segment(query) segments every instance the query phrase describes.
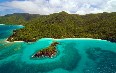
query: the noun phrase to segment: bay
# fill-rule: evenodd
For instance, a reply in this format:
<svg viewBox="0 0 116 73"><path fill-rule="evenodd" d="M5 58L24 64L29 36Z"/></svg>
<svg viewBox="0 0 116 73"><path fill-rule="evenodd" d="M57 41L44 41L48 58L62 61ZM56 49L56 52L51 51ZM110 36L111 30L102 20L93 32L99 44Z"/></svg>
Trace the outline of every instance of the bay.
<svg viewBox="0 0 116 73"><path fill-rule="evenodd" d="M105 40L88 38L66 38L62 39L44 38L38 39L37 41L32 43L20 42L6 42L5 39L7 39L11 34L12 36L13 30L14 30L22 28L22 26L4 25L0 25L0 34L1 32L0 39L0 73L116 73L116 43L113 43ZM37 59L33 59L31 56L37 51L41 49L43 49L49 46L55 41L60 43L56 46L56 48L58 51L58 52L57 56L53 58Z"/></svg>

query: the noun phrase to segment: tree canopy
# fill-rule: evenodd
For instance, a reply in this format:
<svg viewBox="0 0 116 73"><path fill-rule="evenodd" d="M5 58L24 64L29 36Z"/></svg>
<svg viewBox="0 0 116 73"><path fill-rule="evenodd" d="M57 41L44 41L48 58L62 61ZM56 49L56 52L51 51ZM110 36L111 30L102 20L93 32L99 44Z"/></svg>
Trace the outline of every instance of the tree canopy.
<svg viewBox="0 0 116 73"><path fill-rule="evenodd" d="M16 41L20 40L30 42L38 40L36 39L45 38L78 38L91 38L102 39L106 39L110 40L111 39L115 39L116 41L116 12L109 13L103 12L105 13L91 14L83 15L73 14L69 14L63 11L64 12L56 13L48 15L31 14L25 13L18 13L2 16L0 16L0 23L9 25L8 24L12 25L14 24L21 25L25 26L25 27L19 30L13 31L17 33L15 33L11 36L10 36L8 40L11 41Z"/></svg>

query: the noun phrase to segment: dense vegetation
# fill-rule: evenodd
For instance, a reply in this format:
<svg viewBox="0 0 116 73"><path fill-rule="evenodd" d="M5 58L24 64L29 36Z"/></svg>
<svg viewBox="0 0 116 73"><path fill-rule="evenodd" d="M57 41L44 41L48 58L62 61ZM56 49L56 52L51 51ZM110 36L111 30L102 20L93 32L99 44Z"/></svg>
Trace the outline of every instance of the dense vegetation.
<svg viewBox="0 0 116 73"><path fill-rule="evenodd" d="M105 13L93 14L82 15L74 14L69 14L63 11L63 12L51 14L49 15L42 15L21 13L17 13L9 15L1 16L0 19L0 23L7 24L20 24L25 26L26 27L19 30L13 31L16 32L7 40L12 41L21 40L29 42L36 41L38 39L47 37L48 38L93 38L106 39L111 41L115 41L116 39L116 12L109 13L103 12Z"/></svg>
<svg viewBox="0 0 116 73"><path fill-rule="evenodd" d="M42 49L38 51L37 50L37 54L36 52L32 57L33 58L42 58L47 57L52 58L57 55L57 51L58 52L56 48L56 45L60 43L57 42L53 42L49 47Z"/></svg>

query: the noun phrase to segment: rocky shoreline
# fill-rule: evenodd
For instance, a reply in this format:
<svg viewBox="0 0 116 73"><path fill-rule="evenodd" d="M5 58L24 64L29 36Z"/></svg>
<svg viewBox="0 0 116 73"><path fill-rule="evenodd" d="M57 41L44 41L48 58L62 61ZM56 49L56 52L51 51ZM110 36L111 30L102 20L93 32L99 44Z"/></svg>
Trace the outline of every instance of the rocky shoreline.
<svg viewBox="0 0 116 73"><path fill-rule="evenodd" d="M56 42L53 42L50 46L41 50L40 50L31 57L34 58L44 58L45 57L52 58L57 55L57 51L58 52L56 48L56 45L60 43Z"/></svg>
<svg viewBox="0 0 116 73"><path fill-rule="evenodd" d="M112 42L112 43L116 43L116 38L104 38L101 40L106 40Z"/></svg>

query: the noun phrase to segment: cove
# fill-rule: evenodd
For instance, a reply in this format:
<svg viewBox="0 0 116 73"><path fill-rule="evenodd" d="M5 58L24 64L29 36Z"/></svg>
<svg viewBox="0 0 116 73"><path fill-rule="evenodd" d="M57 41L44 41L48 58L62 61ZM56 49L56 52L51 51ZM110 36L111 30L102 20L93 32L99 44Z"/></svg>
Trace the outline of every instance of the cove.
<svg viewBox="0 0 116 73"><path fill-rule="evenodd" d="M11 35L12 35L12 31L15 29L20 28L16 26L16 27L12 26L8 27L5 26L4 28L8 29L1 32L0 45L0 73L61 73L59 72L64 73L115 73L116 71L116 43L114 43L104 40L88 38L68 38L60 39L46 38L42 38L33 43L19 42L8 42L4 40ZM54 42L52 41L56 41L60 43L56 46L56 48L58 51L58 53L56 57L52 58L48 58L40 59L42 58L33 59L31 56L37 51L45 48L49 46ZM3 29L2 25L0 25L1 27L1 29ZM11 27L13 28L11 29L10 27Z"/></svg>

